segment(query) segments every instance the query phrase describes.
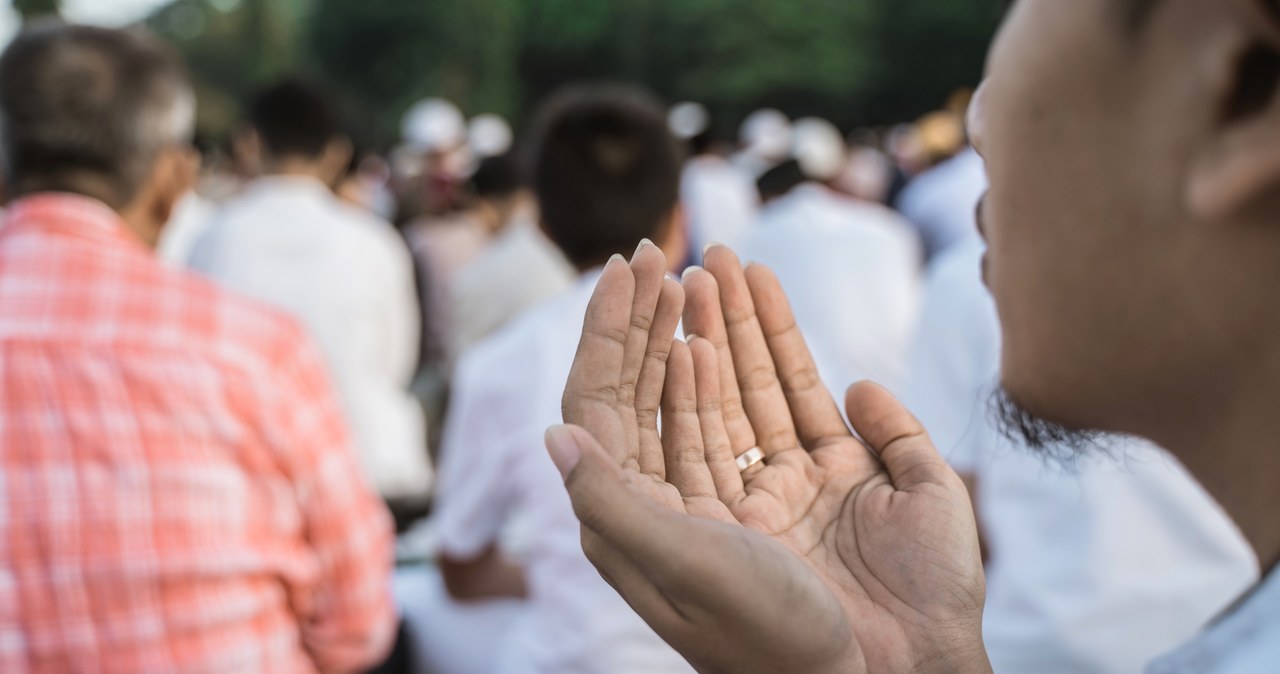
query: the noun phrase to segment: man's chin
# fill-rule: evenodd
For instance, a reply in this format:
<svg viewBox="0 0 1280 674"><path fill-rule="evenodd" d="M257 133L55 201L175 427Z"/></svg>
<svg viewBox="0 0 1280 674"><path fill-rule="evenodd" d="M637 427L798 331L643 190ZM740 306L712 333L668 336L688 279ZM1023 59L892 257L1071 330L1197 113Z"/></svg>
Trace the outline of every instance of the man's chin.
<svg viewBox="0 0 1280 674"><path fill-rule="evenodd" d="M992 419L1000 433L1010 440L1024 446L1037 454L1069 467L1082 459L1100 455L1109 455L1108 444L1104 441L1109 435L1100 431L1078 428L1062 424L1044 416L1037 406L1024 401L1014 391L998 386L990 401L990 412Z"/></svg>

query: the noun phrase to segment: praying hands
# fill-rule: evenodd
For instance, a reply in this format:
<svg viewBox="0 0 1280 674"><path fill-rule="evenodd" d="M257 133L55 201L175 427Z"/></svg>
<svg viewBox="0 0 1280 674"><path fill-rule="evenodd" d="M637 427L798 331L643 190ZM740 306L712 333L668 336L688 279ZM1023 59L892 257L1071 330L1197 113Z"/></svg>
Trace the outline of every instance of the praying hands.
<svg viewBox="0 0 1280 674"><path fill-rule="evenodd" d="M606 266L587 311L582 338L563 399L565 425L548 430L547 442L582 524L582 547L604 577L653 628L701 672L989 672L980 629L985 587L972 509L964 486L935 450L922 427L887 391L866 382L850 387L845 404L853 435L821 381L778 281L767 268L742 265L726 247L710 248L703 268L690 271L681 284L664 276L665 259L657 248L643 244L629 264L617 257ZM671 339L683 314L687 342Z"/></svg>

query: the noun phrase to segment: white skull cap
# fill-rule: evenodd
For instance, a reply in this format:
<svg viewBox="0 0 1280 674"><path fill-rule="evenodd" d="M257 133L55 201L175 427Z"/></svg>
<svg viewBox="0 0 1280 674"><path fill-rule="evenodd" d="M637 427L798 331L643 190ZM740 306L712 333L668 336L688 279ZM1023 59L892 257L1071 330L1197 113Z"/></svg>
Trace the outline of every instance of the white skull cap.
<svg viewBox="0 0 1280 674"><path fill-rule="evenodd" d="M783 113L775 109L762 109L749 114L740 127L740 140L746 151L757 156L781 161L789 154L791 147L792 126L788 117Z"/></svg>
<svg viewBox="0 0 1280 674"><path fill-rule="evenodd" d="M467 127L465 119L456 105L444 99L438 98L429 98L418 102L407 111L402 120L401 129L403 140L413 146L426 151L449 150L467 140Z"/></svg>
<svg viewBox="0 0 1280 674"><path fill-rule="evenodd" d="M827 181L836 177L846 168L847 152L844 138L838 129L829 121L814 117L799 119L793 124L793 134L792 155L800 165L802 171L809 177L816 180Z"/></svg>
<svg viewBox="0 0 1280 674"><path fill-rule="evenodd" d="M687 140L695 137L707 130L710 121L710 117L706 107L699 103L693 102L682 102L672 107L669 113L668 122L671 131L678 139Z"/></svg>
<svg viewBox="0 0 1280 674"><path fill-rule="evenodd" d="M513 132L511 127L505 119L495 114L483 114L475 117L470 121L468 133L469 143L474 154L479 158L496 157L504 154L511 149L513 142Z"/></svg>

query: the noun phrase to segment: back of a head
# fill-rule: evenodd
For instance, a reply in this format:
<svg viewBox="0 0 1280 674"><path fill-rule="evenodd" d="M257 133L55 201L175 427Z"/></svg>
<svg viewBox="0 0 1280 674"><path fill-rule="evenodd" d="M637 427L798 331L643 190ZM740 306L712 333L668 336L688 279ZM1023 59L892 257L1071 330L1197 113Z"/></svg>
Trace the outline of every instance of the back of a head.
<svg viewBox="0 0 1280 674"><path fill-rule="evenodd" d="M679 180L683 158L681 149L669 130L665 109L643 91L617 86L579 86L559 92L541 109L532 159L533 182L545 231L577 268L584 269L603 263L613 254L629 254L642 238L660 239L671 222L679 197Z"/></svg>
<svg viewBox="0 0 1280 674"><path fill-rule="evenodd" d="M165 44L138 30L117 30L44 21L19 33L0 58L0 146L11 196L47 191L75 192L101 200L117 210L130 203L146 183L155 158L164 148L190 141L194 127L195 99L181 61Z"/></svg>
<svg viewBox="0 0 1280 674"><path fill-rule="evenodd" d="M276 159L287 158L316 159L322 156L330 142L345 137L341 116L332 97L318 85L298 78L290 78L271 85L256 94L247 107L246 122L258 133L264 152Z"/></svg>
<svg viewBox="0 0 1280 674"><path fill-rule="evenodd" d="M757 181L757 186L762 202L769 202L785 196L794 189L810 180L797 160L789 160L765 172Z"/></svg>
<svg viewBox="0 0 1280 674"><path fill-rule="evenodd" d="M515 156L511 152L497 156L487 157L481 161L469 181L469 188L476 197L485 200L503 200L514 196L521 190L522 184L519 167Z"/></svg>

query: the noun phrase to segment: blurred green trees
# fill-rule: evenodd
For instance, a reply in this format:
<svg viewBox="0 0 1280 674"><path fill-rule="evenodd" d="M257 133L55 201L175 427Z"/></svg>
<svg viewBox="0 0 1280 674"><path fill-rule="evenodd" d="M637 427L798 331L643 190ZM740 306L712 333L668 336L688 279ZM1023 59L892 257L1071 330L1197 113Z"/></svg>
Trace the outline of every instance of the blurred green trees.
<svg viewBox="0 0 1280 674"><path fill-rule="evenodd" d="M24 21L44 16L58 14L61 4L60 0L14 0L12 5Z"/></svg>
<svg viewBox="0 0 1280 674"><path fill-rule="evenodd" d="M587 78L641 82L670 100L693 99L709 105L727 132L751 109L770 104L793 115L818 114L845 127L910 119L939 106L953 88L975 84L1003 3L998 0L178 0L151 18L151 25L179 42L200 82L202 128L211 133L224 132L234 117L235 102L263 81L296 69L320 77L344 94L367 144L393 143L402 111L421 96L440 95L457 101L467 113L496 112L521 120L541 97L563 83Z"/></svg>

